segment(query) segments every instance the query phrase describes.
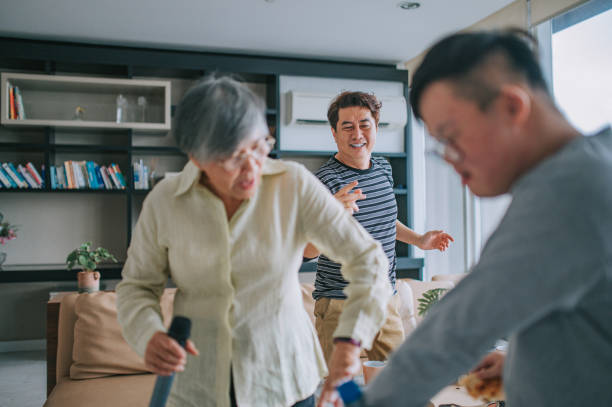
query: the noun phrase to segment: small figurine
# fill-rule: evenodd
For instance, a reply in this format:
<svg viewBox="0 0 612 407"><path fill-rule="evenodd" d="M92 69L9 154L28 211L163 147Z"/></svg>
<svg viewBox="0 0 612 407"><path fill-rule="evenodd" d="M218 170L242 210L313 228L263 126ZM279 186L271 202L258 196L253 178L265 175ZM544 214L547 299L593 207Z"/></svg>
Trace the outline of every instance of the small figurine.
<svg viewBox="0 0 612 407"><path fill-rule="evenodd" d="M73 120L83 120L84 118L85 109L83 107L79 106L77 106L75 110L75 113L73 117Z"/></svg>

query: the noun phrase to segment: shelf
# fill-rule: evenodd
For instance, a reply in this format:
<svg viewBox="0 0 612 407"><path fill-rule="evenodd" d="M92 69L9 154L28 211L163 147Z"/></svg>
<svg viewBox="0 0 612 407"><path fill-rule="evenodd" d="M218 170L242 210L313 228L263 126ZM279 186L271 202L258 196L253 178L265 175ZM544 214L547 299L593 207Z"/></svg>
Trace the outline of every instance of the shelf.
<svg viewBox="0 0 612 407"><path fill-rule="evenodd" d="M48 264L46 265L5 265L0 271L0 283L29 282L58 281L76 281L76 275L79 270L75 269L70 271L66 269L66 264ZM122 264L111 264L109 265L101 265L96 269L100 271L102 280L107 279L121 279Z"/></svg>
<svg viewBox="0 0 612 407"><path fill-rule="evenodd" d="M265 112L266 115L276 115L277 113L277 109L273 108L267 108Z"/></svg>
<svg viewBox="0 0 612 407"><path fill-rule="evenodd" d="M289 157L296 156L304 156L329 157L335 155L338 151L324 151L302 150L273 150L270 154L275 154L280 157L285 156ZM391 158L406 158L408 154L404 153L395 153L391 152L387 153L383 152L373 152L372 155L375 156L379 156Z"/></svg>
<svg viewBox="0 0 612 407"><path fill-rule="evenodd" d="M124 130L130 130L146 132L166 132L170 130L170 126L164 124L142 123L130 123L132 122L119 123L107 121L67 120L57 120L25 119L21 120L15 119L6 119L2 117L2 125L9 127L44 127L67 128L97 129Z"/></svg>
<svg viewBox="0 0 612 407"><path fill-rule="evenodd" d="M39 189L31 188L25 188L21 189L17 188L0 188L0 193L78 193L109 194L122 195L127 193L130 189L115 189L111 190L103 189L56 189L43 188Z"/></svg>
<svg viewBox="0 0 612 407"><path fill-rule="evenodd" d="M170 130L170 81L121 79L115 78L30 74L5 72L1 74L2 109L0 116L0 124L9 127L47 127L71 129L100 129L124 131L129 130L140 132L166 132ZM9 114L10 108L8 91L10 87L18 87L22 98L26 119L11 119ZM120 94L125 96L127 104L123 113L128 119L124 122L117 123L117 96ZM137 100L141 96L146 98L146 121L135 121ZM84 109L82 120L75 120L74 116L77 106Z"/></svg>
<svg viewBox="0 0 612 407"><path fill-rule="evenodd" d="M132 153L147 154L169 154L187 156L183 151L176 147L154 146L135 146L131 148Z"/></svg>

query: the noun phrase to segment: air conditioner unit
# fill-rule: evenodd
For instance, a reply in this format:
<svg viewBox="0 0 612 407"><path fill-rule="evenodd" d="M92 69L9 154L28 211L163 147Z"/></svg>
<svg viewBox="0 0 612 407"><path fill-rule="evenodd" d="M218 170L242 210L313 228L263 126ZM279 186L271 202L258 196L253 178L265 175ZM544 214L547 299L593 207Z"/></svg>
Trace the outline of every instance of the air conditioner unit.
<svg viewBox="0 0 612 407"><path fill-rule="evenodd" d="M297 92L289 91L287 97L288 97L287 122L288 126L297 125L329 125L327 118L327 111L329 106L335 95L315 94ZM405 98L400 96L384 96L380 98L382 105L379 122L379 127L386 128L401 128L405 126L407 121L407 106Z"/></svg>

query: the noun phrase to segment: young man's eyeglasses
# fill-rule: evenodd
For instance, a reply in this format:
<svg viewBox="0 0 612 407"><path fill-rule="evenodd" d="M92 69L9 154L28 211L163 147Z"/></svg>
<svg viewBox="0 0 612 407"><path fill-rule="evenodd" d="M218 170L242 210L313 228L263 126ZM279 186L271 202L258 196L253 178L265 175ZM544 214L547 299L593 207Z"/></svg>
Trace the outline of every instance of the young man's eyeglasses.
<svg viewBox="0 0 612 407"><path fill-rule="evenodd" d="M274 146L275 142L275 138L269 135L259 139L254 147L247 151L243 151L226 159L217 160L217 163L222 166L225 170L230 172L241 168L249 157L253 157L257 163L262 164L265 159Z"/></svg>
<svg viewBox="0 0 612 407"><path fill-rule="evenodd" d="M431 146L427 152L436 156L442 159L454 164L460 163L463 159L463 155L457 148L453 146L453 139L447 139L439 140L432 137L431 140L433 141Z"/></svg>

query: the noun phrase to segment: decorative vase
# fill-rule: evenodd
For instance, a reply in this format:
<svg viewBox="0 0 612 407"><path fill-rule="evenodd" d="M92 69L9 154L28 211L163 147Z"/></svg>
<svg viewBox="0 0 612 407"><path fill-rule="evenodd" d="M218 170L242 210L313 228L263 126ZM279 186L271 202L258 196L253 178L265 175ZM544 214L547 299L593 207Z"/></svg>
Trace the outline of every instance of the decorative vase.
<svg viewBox="0 0 612 407"><path fill-rule="evenodd" d="M100 272L93 270L84 270L77 273L78 287L78 293L91 293L99 291L100 279Z"/></svg>
<svg viewBox="0 0 612 407"><path fill-rule="evenodd" d="M7 255L5 252L0 252L0 270L2 269L2 265L6 259Z"/></svg>

